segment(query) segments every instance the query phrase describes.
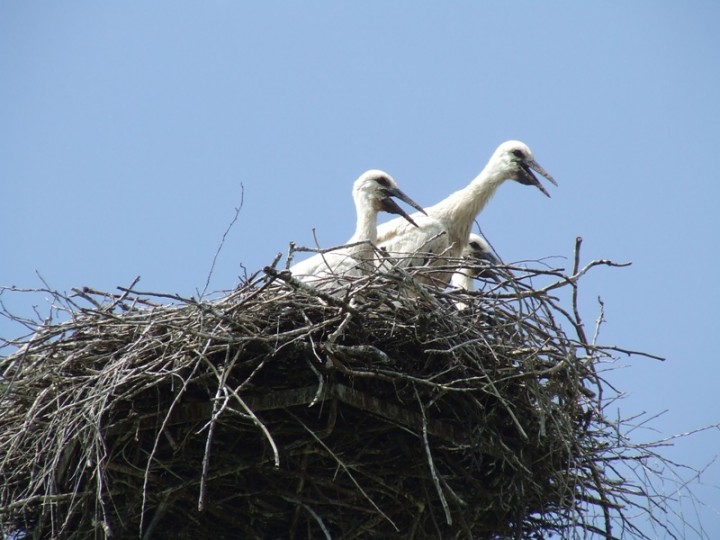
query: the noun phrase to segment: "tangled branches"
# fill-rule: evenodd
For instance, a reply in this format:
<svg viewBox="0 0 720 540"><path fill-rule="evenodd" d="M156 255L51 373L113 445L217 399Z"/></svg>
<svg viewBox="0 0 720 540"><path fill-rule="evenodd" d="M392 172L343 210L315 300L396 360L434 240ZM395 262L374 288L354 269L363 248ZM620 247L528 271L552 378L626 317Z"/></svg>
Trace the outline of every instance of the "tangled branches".
<svg viewBox="0 0 720 540"><path fill-rule="evenodd" d="M62 299L72 317L66 322L41 325L0 363L0 522L5 533L28 531L40 537L235 538L540 538L549 535L614 538L631 533L643 537L629 516L651 497L641 485L618 476L616 462L647 459L652 449L632 446L615 423L604 416L603 381L596 368L622 350L600 346L587 338L575 297L567 309L551 292L568 286L576 292L580 277L593 266L614 264L597 260L580 269L578 256L571 274L549 269L506 269L476 292L452 291L417 283L407 270L331 283L328 288L307 287L272 266L220 300L202 301L125 289L115 295L84 289ZM549 282L538 289L532 280Z"/></svg>

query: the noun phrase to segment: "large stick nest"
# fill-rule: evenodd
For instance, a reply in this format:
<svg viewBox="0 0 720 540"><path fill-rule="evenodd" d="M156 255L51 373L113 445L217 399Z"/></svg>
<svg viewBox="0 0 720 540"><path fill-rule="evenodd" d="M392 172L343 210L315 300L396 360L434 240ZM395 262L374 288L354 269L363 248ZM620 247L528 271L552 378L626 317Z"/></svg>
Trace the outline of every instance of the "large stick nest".
<svg viewBox="0 0 720 540"><path fill-rule="evenodd" d="M55 298L71 313L68 321L42 324L0 363L0 522L5 533L24 531L38 538L424 538L538 538L550 535L616 537L612 527L635 530L623 514L633 489L615 475L610 465L626 448L613 423L603 417L603 383L595 368L619 350L597 346L588 340L576 304L578 280L589 267L610 262L597 260L569 274L545 269L497 273L472 294L414 282L406 271L347 280L342 295L301 285L272 266L220 300L198 301L159 295L128 290L116 295L84 290ZM553 294L568 288L567 307ZM550 283L539 290L531 285L544 279Z"/></svg>

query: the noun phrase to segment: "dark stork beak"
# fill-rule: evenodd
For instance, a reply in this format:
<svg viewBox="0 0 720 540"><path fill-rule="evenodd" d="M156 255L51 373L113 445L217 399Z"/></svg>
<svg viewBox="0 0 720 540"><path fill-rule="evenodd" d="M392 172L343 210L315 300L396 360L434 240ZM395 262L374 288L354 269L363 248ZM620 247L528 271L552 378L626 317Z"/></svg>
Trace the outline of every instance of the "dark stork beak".
<svg viewBox="0 0 720 540"><path fill-rule="evenodd" d="M503 264L493 253L485 252L478 256L478 260L490 266L495 266ZM501 281L495 269L488 267L486 268L480 269L477 276L486 279L491 279L497 283L500 283Z"/></svg>
<svg viewBox="0 0 720 540"><path fill-rule="evenodd" d="M493 253L485 251L481 251L483 252L478 252L474 257L480 260L484 261L493 265L498 265L502 263L500 261Z"/></svg>
<svg viewBox="0 0 720 540"><path fill-rule="evenodd" d="M387 196L381 200L381 207L383 211L401 216L416 227L418 227L417 223L403 210L399 206L391 197L396 197L405 202L422 213L426 215L426 213L422 207L398 188L387 188L383 190Z"/></svg>
<svg viewBox="0 0 720 540"><path fill-rule="evenodd" d="M548 197L550 197L550 195L540 182L537 177L533 174L533 170L540 174L557 187L557 183L551 175L535 161L531 159L524 159L519 162L518 175L516 180L522 184L535 186Z"/></svg>

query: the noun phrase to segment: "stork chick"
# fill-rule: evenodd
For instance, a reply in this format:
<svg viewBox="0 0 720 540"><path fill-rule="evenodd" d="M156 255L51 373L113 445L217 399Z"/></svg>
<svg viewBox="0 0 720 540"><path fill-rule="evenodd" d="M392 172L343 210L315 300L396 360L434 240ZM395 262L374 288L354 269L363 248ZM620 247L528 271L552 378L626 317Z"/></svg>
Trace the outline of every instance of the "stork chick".
<svg viewBox="0 0 720 540"><path fill-rule="evenodd" d="M362 174L354 183L352 193L357 215L355 232L347 242L352 246L323 254L317 254L292 266L290 270L293 275L305 281L312 281L316 278L329 275L351 275L355 276L366 275L374 270L376 258L374 244L377 239L377 214L382 211L399 215L412 226L417 227L417 223L391 198L396 197L418 210L422 216L426 212L407 195L401 191L392 177L381 170L369 170Z"/></svg>
<svg viewBox="0 0 720 540"><path fill-rule="evenodd" d="M378 227L377 236L379 247L386 249L390 256L417 255L413 257L404 257L400 264L415 266L425 264L428 254L453 258L460 257L465 246L474 220L504 181L511 179L525 185L535 185L545 196L550 196L532 171L536 171L553 184L557 185L553 177L536 162L529 147L520 141L506 141L498 147L481 173L464 188L455 192L436 204L425 209L426 216L416 213L411 216L417 223L418 227L410 227L404 220L394 219ZM446 283L450 280L450 273L442 273L439 278ZM444 264L442 260L430 264Z"/></svg>

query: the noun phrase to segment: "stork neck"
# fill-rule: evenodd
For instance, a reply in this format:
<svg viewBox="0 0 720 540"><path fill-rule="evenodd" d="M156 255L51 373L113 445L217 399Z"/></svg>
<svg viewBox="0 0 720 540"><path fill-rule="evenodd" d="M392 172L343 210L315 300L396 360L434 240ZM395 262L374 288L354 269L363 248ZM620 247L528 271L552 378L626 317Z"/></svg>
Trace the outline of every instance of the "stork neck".
<svg viewBox="0 0 720 540"><path fill-rule="evenodd" d="M505 179L501 173L496 172L490 163L483 171L464 188L455 192L439 203L428 209L428 213L434 217L445 221L446 227L450 236L449 240L462 247L467 241L474 219L492 197L499 186Z"/></svg>
<svg viewBox="0 0 720 540"><path fill-rule="evenodd" d="M474 283L473 279L466 269L461 269L461 270L453 274L451 280L451 285L456 288L468 291L474 291Z"/></svg>
<svg viewBox="0 0 720 540"><path fill-rule="evenodd" d="M355 233L348 242L350 244L360 242L364 242L353 247L349 248L349 255L358 261L358 266L362 273L368 275L374 268L374 248L367 242L376 243L377 239L377 216L378 212L371 207L362 207L366 205L361 205L356 208L358 213Z"/></svg>
<svg viewBox="0 0 720 540"><path fill-rule="evenodd" d="M375 243L377 240L377 216L378 212L370 208L362 209L358 208L355 232L348 243L367 241Z"/></svg>

